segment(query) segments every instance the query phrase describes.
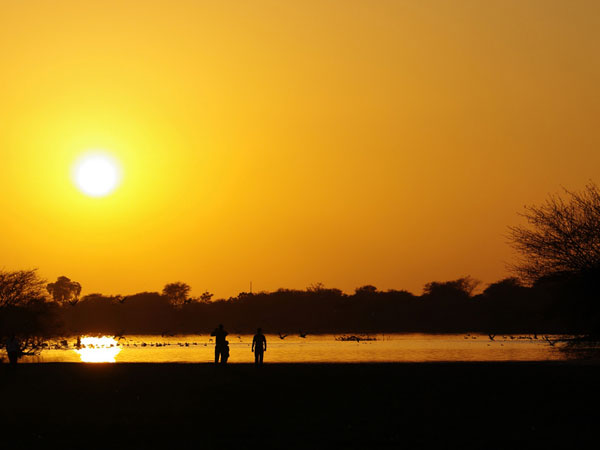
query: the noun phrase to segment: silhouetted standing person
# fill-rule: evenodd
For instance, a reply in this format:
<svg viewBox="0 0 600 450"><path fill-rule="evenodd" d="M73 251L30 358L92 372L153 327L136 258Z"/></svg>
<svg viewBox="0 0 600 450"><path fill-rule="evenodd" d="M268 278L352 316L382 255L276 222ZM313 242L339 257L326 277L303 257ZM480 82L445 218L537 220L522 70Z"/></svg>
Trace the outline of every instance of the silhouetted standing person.
<svg viewBox="0 0 600 450"><path fill-rule="evenodd" d="M257 328L257 334L253 337L252 350L255 355L255 365L263 365L263 359L264 353L267 348L267 344L266 339L262 332L261 328Z"/></svg>
<svg viewBox="0 0 600 450"><path fill-rule="evenodd" d="M6 349L10 364L12 366L16 365L20 356L21 356L21 352L20 343L17 337L13 334L11 335L6 344Z"/></svg>
<svg viewBox="0 0 600 450"><path fill-rule="evenodd" d="M218 328L215 329L211 334L211 336L215 336L215 364L219 364L219 358L223 364L226 363L225 353L228 349L227 343L225 338L229 334L224 329L222 324L219 324Z"/></svg>

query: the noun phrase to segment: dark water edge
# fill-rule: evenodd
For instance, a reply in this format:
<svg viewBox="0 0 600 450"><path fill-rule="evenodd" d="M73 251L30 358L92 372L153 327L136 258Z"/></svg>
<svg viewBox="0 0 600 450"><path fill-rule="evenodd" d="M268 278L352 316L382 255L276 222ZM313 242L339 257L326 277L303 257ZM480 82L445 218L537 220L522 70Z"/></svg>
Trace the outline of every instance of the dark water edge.
<svg viewBox="0 0 600 450"><path fill-rule="evenodd" d="M248 363L217 367L210 364L175 364L127 363L109 364L53 363L20 365L13 370L5 364L0 365L2 443L13 449L45 448L52 445L61 448L153 448L177 449L222 448L340 449L403 448L597 448L596 426L600 420L598 382L600 378L600 363L590 361L551 362L332 364L269 364L258 370Z"/></svg>

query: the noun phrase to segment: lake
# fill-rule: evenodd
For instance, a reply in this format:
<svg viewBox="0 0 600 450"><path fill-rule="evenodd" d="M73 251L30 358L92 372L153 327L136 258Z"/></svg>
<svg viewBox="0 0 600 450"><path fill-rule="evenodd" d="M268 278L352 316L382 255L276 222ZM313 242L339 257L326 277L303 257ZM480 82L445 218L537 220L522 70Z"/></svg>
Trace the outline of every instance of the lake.
<svg viewBox="0 0 600 450"><path fill-rule="evenodd" d="M323 335L309 335L303 338L297 335L289 335L283 339L276 335L267 335L268 346L264 362L299 363L411 362L474 361L536 361L569 359L573 357L560 350L559 344L552 346L540 336L536 339L530 335L498 336L492 341L486 334L388 334L360 335L358 340L340 340L349 336L327 334ZM179 335L171 336L149 335L128 335L117 340L112 337L81 337L82 345L78 350L74 336L64 343L42 351L40 355L23 357L21 362L161 362L204 363L214 361L214 342L210 335ZM229 335L228 339L230 344L230 363L245 363L254 362L251 351L252 335Z"/></svg>

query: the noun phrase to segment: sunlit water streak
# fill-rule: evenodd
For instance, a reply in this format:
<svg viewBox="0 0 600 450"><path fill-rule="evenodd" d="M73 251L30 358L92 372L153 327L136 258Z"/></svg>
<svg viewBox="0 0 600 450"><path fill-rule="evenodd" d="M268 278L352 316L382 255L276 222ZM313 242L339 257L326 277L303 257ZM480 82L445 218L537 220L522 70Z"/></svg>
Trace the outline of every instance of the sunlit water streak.
<svg viewBox="0 0 600 450"><path fill-rule="evenodd" d="M118 345L118 341L111 337L106 336L100 337L93 337L83 336L79 344L76 343L74 351L78 354L82 362L116 362L116 357L123 349Z"/></svg>
<svg viewBox="0 0 600 450"><path fill-rule="evenodd" d="M268 349L265 355L265 362L428 362L451 361L536 361L569 359L568 355L560 351L559 346L551 346L541 339L535 339L531 336L497 336L493 342L486 335L470 334L435 335L431 334L377 334L374 341L344 342L336 340L337 335L309 335L304 339L296 335L281 339L276 335L267 335ZM172 362L210 362L214 360L214 343L209 335L179 335L166 337L153 335L131 335L117 341L110 337L105 337L98 341L85 341L95 346L76 349L76 337L68 339L68 349L46 349L39 356L22 358L24 362ZM230 363L244 363L253 362L253 355L251 351L252 335L230 335Z"/></svg>

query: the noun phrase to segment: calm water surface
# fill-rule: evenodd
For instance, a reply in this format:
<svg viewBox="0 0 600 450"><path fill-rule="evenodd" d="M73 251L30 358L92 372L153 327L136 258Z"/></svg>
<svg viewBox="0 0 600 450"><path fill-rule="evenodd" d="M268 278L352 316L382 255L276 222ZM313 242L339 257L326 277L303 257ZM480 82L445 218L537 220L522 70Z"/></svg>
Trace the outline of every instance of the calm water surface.
<svg viewBox="0 0 600 450"><path fill-rule="evenodd" d="M493 342L486 335L468 334L435 335L431 334L379 334L369 336L377 340L365 341L339 341L339 335L309 335L305 338L291 335L283 339L276 335L267 335L268 346L264 362L412 362L457 361L535 361L568 359L567 355L540 338L536 340L531 336L497 336ZM115 341L110 336L103 340L81 341L89 344L80 349L76 349L76 336L67 340L68 347L47 349L38 356L23 357L23 362L208 362L214 361L214 339L207 335L179 335L166 337L154 335L130 335ZM230 344L230 363L243 363L254 362L251 351L252 335L229 335L228 339Z"/></svg>

